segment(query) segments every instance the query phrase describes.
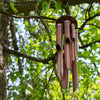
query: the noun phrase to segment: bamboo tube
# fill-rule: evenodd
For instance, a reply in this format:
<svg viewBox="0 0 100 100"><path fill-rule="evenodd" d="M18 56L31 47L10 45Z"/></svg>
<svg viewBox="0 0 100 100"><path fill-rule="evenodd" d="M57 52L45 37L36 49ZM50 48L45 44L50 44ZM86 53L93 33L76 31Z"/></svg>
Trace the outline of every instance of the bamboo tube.
<svg viewBox="0 0 100 100"><path fill-rule="evenodd" d="M76 56L77 54L79 49L78 42L78 32L79 31L75 30L76 38Z"/></svg>
<svg viewBox="0 0 100 100"><path fill-rule="evenodd" d="M73 86L73 92L77 90L76 89L78 84L78 74L77 63L77 59L75 59L75 61L73 63L72 70L72 74Z"/></svg>
<svg viewBox="0 0 100 100"><path fill-rule="evenodd" d="M76 55L75 50L75 41L72 41L72 62L75 61L75 53Z"/></svg>
<svg viewBox="0 0 100 100"><path fill-rule="evenodd" d="M70 21L69 20L65 20L64 23L64 27L65 39L65 43L69 43L70 41Z"/></svg>
<svg viewBox="0 0 100 100"><path fill-rule="evenodd" d="M62 84L62 88L68 88L69 86L69 70L65 68L67 67L64 65L63 70L63 79Z"/></svg>
<svg viewBox="0 0 100 100"><path fill-rule="evenodd" d="M70 64L72 67L72 41L70 41Z"/></svg>
<svg viewBox="0 0 100 100"><path fill-rule="evenodd" d="M65 51L65 64L67 69L70 69L71 68L70 55L70 44L66 43L65 46L64 53Z"/></svg>
<svg viewBox="0 0 100 100"><path fill-rule="evenodd" d="M71 25L72 31L71 29L72 33L72 41L75 41L75 36L76 38L75 33L75 24L73 22Z"/></svg>
<svg viewBox="0 0 100 100"><path fill-rule="evenodd" d="M58 57L57 61L58 59L57 63L58 62L57 66L58 65L57 71L57 75L60 81L62 80L63 66L63 44L62 40L63 36L62 31L62 24L61 23L57 24L57 31L56 44L57 51Z"/></svg>
<svg viewBox="0 0 100 100"><path fill-rule="evenodd" d="M65 55L65 64L67 69L70 69L71 67L70 54L70 21L69 20L65 20L64 22L64 26L65 40L65 44L63 45L65 45L64 49Z"/></svg>
<svg viewBox="0 0 100 100"><path fill-rule="evenodd" d="M72 61L76 60L75 59L75 54L76 56L75 51L75 43L76 39L75 38L75 24L73 22L71 25L72 37Z"/></svg>
<svg viewBox="0 0 100 100"><path fill-rule="evenodd" d="M57 67L58 65L57 74L57 75L60 81L62 81L62 76L63 78L62 74L63 76L63 52L61 51L56 52L58 53L58 59L57 63L58 61Z"/></svg>
<svg viewBox="0 0 100 100"><path fill-rule="evenodd" d="M60 24L57 24L57 28L56 41L56 46L57 50L59 50L63 49L63 44L62 40L63 36L62 29L62 23L58 23Z"/></svg>
<svg viewBox="0 0 100 100"><path fill-rule="evenodd" d="M75 61L73 62L72 63L72 72L73 86L73 92L76 91L77 86L78 82L78 75L77 62L76 55L77 57L78 47L78 43L77 30L75 30L75 26L76 25L72 24L72 61Z"/></svg>

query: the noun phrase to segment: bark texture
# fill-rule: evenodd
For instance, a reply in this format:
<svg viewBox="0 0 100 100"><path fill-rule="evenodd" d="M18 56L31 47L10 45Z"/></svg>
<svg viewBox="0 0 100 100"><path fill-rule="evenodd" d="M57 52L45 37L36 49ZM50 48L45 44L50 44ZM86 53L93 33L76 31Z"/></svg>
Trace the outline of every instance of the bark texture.
<svg viewBox="0 0 100 100"><path fill-rule="evenodd" d="M6 73L5 69L6 71L7 60L8 59L6 59L8 55L7 56L7 52L6 55L3 51L3 45L6 44L4 45L8 46L8 36L7 27L9 19L6 15L1 15L0 18L0 100L7 100L6 95ZM0 8L1 10L3 9L1 8ZM6 4L5 6L7 6Z"/></svg>

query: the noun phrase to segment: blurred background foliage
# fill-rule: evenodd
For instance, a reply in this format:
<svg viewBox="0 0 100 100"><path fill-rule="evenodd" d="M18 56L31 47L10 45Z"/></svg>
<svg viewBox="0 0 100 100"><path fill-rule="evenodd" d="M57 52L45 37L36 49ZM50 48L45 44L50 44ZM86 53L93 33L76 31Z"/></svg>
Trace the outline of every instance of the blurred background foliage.
<svg viewBox="0 0 100 100"><path fill-rule="evenodd" d="M7 94L8 100L73 100L99 100L100 98L100 43L100 3L95 3L85 4L87 3L71 6L69 6L70 10L70 14L74 17L75 17L78 23L78 29L77 27L79 38L79 50L77 58L78 68L78 85L77 89L73 94L72 83L72 74L70 70L69 81L69 89L63 89L61 88L61 84L58 79L56 75L57 64L56 37L56 29L55 25L56 19L63 15L66 15L65 10L62 5L60 1L52 0L47 1L45 0L39 0L36 4L37 8L35 10L28 13L20 13L19 15L17 8L14 3L17 2L21 2L21 0L17 1L13 0L14 1L10 3L10 6L16 17L12 16L11 19L8 29L9 39L9 48L18 52L21 52L28 55L32 57L35 57L41 61L39 61L28 59L24 57L16 56L12 54L9 55L8 60L8 66L6 71L7 73ZM38 5L40 5L41 3L41 9L38 9ZM33 16L37 16L36 18L32 18L32 15ZM22 0L23 4L26 1ZM34 7L33 3L30 4ZM43 15L44 16L46 17L42 19ZM47 58L49 60L44 60ZM52 5L53 3L53 7L51 7ZM27 16L31 16L31 17L27 17ZM32 0L30 0L31 3ZM5 7L4 10L6 9ZM53 19L48 19L51 18Z"/></svg>

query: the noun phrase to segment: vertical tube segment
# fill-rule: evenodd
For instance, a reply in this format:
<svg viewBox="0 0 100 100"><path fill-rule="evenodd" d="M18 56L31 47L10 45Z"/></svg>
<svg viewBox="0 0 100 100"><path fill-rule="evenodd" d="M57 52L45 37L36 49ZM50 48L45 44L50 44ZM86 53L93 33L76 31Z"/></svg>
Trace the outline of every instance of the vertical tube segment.
<svg viewBox="0 0 100 100"><path fill-rule="evenodd" d="M73 22L71 25L72 39L72 73L73 87L73 92L76 91L77 86L78 82L78 75L77 62L77 58L76 58L78 50L77 51L78 45L77 34L77 30L75 29L75 25Z"/></svg>
<svg viewBox="0 0 100 100"><path fill-rule="evenodd" d="M62 23L58 23L57 25L57 29L56 40L56 46L57 50L63 50L63 39L62 41L63 37L63 32L62 34L63 30Z"/></svg>
<svg viewBox="0 0 100 100"><path fill-rule="evenodd" d="M66 67L64 63L63 72L63 79L62 84L62 88L68 88L69 86L69 71Z"/></svg>
<svg viewBox="0 0 100 100"><path fill-rule="evenodd" d="M75 54L76 56L75 51L75 43L76 39L75 36L76 38L75 33L75 24L73 22L71 25L72 38L72 43L71 41L72 45L72 61L76 60L75 59Z"/></svg>
<svg viewBox="0 0 100 100"><path fill-rule="evenodd" d="M57 50L58 60L57 58L58 62L57 60L58 64L57 63L58 66L57 71L57 75L60 81L62 80L63 66L63 32L62 34L63 31L62 30L63 28L61 23L57 24L57 29L56 42L56 46Z"/></svg>
<svg viewBox="0 0 100 100"><path fill-rule="evenodd" d="M76 40L76 56L77 54L79 49L78 42L78 32L79 31L75 30Z"/></svg>
<svg viewBox="0 0 100 100"><path fill-rule="evenodd" d="M71 67L71 63L70 59L71 61L70 54L71 54L70 49L70 21L69 20L65 20L64 22L64 26L65 40L64 48L65 58L65 64L67 69L70 69Z"/></svg>
<svg viewBox="0 0 100 100"><path fill-rule="evenodd" d="M77 60L76 57L74 63L73 61L72 70L72 74L73 86L73 92L77 90L76 89L78 84L78 73L77 64Z"/></svg>

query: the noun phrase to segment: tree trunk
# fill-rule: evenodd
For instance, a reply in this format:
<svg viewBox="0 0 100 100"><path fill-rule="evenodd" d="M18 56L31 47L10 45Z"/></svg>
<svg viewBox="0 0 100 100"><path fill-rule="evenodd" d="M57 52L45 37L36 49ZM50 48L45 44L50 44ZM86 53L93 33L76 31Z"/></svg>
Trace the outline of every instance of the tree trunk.
<svg viewBox="0 0 100 100"><path fill-rule="evenodd" d="M6 59L8 55L3 52L3 45L9 46L8 45L8 34L7 30L8 22L9 18L5 15L1 15L0 18L0 100L7 100L6 91L6 70L5 72L7 64L7 59ZM1 11L3 9L1 8L0 8Z"/></svg>

